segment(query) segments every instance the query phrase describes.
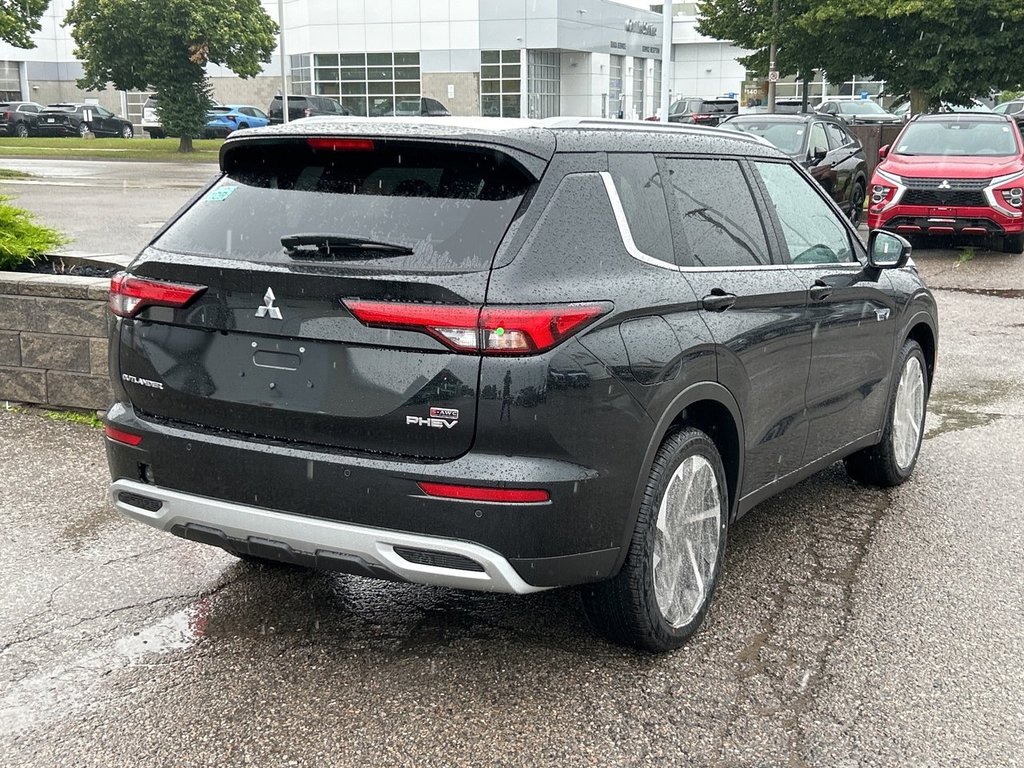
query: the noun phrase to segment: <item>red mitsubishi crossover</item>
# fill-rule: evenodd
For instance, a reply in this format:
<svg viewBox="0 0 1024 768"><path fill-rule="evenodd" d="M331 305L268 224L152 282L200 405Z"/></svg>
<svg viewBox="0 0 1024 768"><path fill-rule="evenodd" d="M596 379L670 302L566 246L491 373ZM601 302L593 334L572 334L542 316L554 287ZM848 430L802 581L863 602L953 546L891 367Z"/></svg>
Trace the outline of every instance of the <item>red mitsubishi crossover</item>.
<svg viewBox="0 0 1024 768"><path fill-rule="evenodd" d="M1020 254L1024 248L1024 147L1018 127L1011 118L996 114L965 113L925 115L909 122L893 144L882 148L879 153L882 160L872 175L868 221L870 229L881 228L909 236L977 236L1001 241L1003 252Z"/></svg>

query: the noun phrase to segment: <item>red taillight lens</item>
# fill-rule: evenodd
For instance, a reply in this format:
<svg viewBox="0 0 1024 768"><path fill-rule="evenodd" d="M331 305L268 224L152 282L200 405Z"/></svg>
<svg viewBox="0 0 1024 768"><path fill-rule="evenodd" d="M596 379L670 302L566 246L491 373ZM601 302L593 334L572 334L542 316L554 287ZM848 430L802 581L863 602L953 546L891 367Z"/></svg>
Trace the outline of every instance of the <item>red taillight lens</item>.
<svg viewBox="0 0 1024 768"><path fill-rule="evenodd" d="M541 489L509 489L455 485L429 482L418 482L420 489L429 496L452 499L469 501L503 503L541 503L549 501L550 495L548 491Z"/></svg>
<svg viewBox="0 0 1024 768"><path fill-rule="evenodd" d="M103 429L105 434L110 440L131 446L138 446L142 441L142 436L126 432L106 424Z"/></svg>
<svg viewBox="0 0 1024 768"><path fill-rule="evenodd" d="M374 151L374 142L369 139L335 138L310 138L307 142L310 147L315 150L332 151Z"/></svg>
<svg viewBox="0 0 1024 768"><path fill-rule="evenodd" d="M173 283L137 277L121 271L112 277L109 298L109 306L113 314L131 319L148 306L183 307L206 290L206 286Z"/></svg>
<svg viewBox="0 0 1024 768"><path fill-rule="evenodd" d="M611 309L609 302L535 307L461 306L346 300L344 304L358 320L369 326L410 330L430 334L455 351L476 352L491 355L521 355L542 352L553 347Z"/></svg>
<svg viewBox="0 0 1024 768"><path fill-rule="evenodd" d="M700 122L709 121L713 118L711 114L693 114L693 120L696 122Z"/></svg>

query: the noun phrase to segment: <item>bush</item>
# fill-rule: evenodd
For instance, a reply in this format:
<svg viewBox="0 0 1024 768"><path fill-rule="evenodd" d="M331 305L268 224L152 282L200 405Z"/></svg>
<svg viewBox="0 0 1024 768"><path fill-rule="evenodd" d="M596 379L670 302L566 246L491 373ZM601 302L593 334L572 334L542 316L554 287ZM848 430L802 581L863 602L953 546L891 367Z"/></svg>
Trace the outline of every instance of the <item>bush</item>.
<svg viewBox="0 0 1024 768"><path fill-rule="evenodd" d="M13 270L26 263L30 264L35 262L45 253L67 242L66 238L55 230L37 224L31 214L10 204L11 197L0 195L0 270Z"/></svg>

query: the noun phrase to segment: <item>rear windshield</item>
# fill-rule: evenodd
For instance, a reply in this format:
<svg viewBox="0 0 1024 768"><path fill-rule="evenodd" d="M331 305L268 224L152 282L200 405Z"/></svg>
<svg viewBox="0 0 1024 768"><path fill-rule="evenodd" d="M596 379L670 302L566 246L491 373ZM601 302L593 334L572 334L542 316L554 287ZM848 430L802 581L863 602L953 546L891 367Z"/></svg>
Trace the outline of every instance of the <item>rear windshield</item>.
<svg viewBox="0 0 1024 768"><path fill-rule="evenodd" d="M788 154L795 155L803 151L806 126L803 122L760 120L745 120L741 118L722 124L723 128L754 134L763 138L779 149Z"/></svg>
<svg viewBox="0 0 1024 768"><path fill-rule="evenodd" d="M839 111L845 114L889 114L877 104L873 102L865 100L839 102Z"/></svg>
<svg viewBox="0 0 1024 768"><path fill-rule="evenodd" d="M310 139L336 147L313 149L305 140L283 144L256 143L235 148L225 159L226 175L154 243L154 247L168 251L261 262L292 263L294 259L282 245L281 238L297 235L322 235L390 245L412 250L410 255L367 248L365 254L347 250L325 259L372 269L441 272L486 270L532 181L511 159L496 150L409 143L342 139ZM320 255L300 259L326 260Z"/></svg>
<svg viewBox="0 0 1024 768"><path fill-rule="evenodd" d="M714 101L704 100L702 107L702 111L706 113L716 114L717 113L738 113L738 101L732 100L722 100Z"/></svg>
<svg viewBox="0 0 1024 768"><path fill-rule="evenodd" d="M1006 156L1018 154L1018 147L1010 123L1000 121L961 119L952 119L948 121L921 121L910 124L900 137L895 152L902 155L966 156Z"/></svg>

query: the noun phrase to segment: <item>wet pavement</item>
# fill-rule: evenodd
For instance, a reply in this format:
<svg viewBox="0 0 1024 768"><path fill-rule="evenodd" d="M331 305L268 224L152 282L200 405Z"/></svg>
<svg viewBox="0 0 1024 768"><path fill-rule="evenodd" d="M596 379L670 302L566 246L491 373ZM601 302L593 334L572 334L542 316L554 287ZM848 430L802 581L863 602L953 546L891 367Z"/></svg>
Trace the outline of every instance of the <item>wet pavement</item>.
<svg viewBox="0 0 1024 768"><path fill-rule="evenodd" d="M520 597L467 593L281 568L262 568L122 519L105 502L107 474L98 430L0 408L0 621L0 764L15 766L199 765L576 766L1024 766L1024 442L1024 356L1022 350L1024 259L983 252L917 251L916 262L936 290L941 320L939 366L920 463L913 480L891 492L857 487L837 465L759 507L732 528L722 582L704 628L685 649L661 657L640 654L608 644L589 629L574 590Z"/></svg>

